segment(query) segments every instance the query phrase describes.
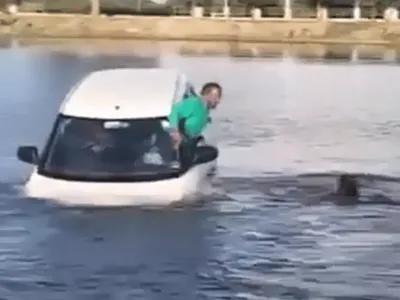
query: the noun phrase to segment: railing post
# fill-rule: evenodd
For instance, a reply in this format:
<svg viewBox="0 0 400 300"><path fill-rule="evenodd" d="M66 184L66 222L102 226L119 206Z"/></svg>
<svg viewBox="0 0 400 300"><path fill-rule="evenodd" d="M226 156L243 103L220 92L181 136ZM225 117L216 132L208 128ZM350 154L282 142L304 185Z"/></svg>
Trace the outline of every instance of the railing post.
<svg viewBox="0 0 400 300"><path fill-rule="evenodd" d="M263 16L262 15L261 9L257 8L253 8L251 11L252 18L255 20L259 19Z"/></svg>
<svg viewBox="0 0 400 300"><path fill-rule="evenodd" d="M229 0L228 2L228 0L224 0L223 15L226 18L228 18L230 14Z"/></svg>
<svg viewBox="0 0 400 300"><path fill-rule="evenodd" d="M100 13L100 1L98 0L91 0L91 15L94 16L98 16Z"/></svg>
<svg viewBox="0 0 400 300"><path fill-rule="evenodd" d="M10 15L14 15L18 13L18 5L15 3L11 4L8 4L7 7L7 11Z"/></svg>
<svg viewBox="0 0 400 300"><path fill-rule="evenodd" d="M325 7L321 6L320 2L317 3L316 11L317 19L324 21L328 19L328 9Z"/></svg>
<svg viewBox="0 0 400 300"><path fill-rule="evenodd" d="M391 7L389 7L385 9L384 14L384 19L387 21L394 21L398 20L399 16L399 13L397 8Z"/></svg>
<svg viewBox="0 0 400 300"><path fill-rule="evenodd" d="M354 20L359 20L361 19L361 15L360 0L354 0L353 17Z"/></svg>
<svg viewBox="0 0 400 300"><path fill-rule="evenodd" d="M292 19L293 15L292 17L292 5L291 0L285 0L284 5L284 17L287 21L288 20Z"/></svg>
<svg viewBox="0 0 400 300"><path fill-rule="evenodd" d="M199 6L193 6L192 9L191 16L195 18L202 18L204 13L203 7Z"/></svg>

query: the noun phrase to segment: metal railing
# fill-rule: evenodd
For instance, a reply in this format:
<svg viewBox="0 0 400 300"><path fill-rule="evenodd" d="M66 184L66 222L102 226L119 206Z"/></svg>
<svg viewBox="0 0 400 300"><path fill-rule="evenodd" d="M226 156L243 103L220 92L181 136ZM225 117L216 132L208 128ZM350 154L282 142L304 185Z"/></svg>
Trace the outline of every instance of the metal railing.
<svg viewBox="0 0 400 300"><path fill-rule="evenodd" d="M339 0L326 0L321 5L314 0L229 0L229 15L227 15L227 7L224 7L224 0L83 0L21 0L19 11L26 12L69 13L98 14L116 15L117 14L140 15L177 16L190 16L194 5L202 7L204 17L217 17L221 16L237 18L244 17L251 17L253 8L259 9L262 17L273 18L283 18L287 19L296 18L315 18L322 12L326 13L325 18L367 18L371 19L382 18L386 9L390 7L396 10L400 5L400 1L355 0L357 1ZM6 0L0 0L0 6L9 4L16 1Z"/></svg>

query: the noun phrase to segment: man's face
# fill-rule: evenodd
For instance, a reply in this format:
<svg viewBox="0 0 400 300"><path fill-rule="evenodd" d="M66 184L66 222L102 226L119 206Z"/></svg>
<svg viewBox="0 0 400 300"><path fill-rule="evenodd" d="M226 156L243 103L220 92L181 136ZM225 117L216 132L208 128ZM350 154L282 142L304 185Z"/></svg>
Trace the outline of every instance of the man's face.
<svg viewBox="0 0 400 300"><path fill-rule="evenodd" d="M221 98L220 92L219 89L215 88L214 88L207 94L204 97L210 109L215 109L220 104Z"/></svg>

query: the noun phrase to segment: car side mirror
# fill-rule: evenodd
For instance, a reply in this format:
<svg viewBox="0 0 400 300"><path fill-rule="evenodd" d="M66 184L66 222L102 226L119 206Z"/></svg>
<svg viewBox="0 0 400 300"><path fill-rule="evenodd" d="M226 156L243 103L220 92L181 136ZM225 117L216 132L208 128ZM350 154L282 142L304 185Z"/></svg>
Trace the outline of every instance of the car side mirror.
<svg viewBox="0 0 400 300"><path fill-rule="evenodd" d="M38 151L37 147L33 146L19 146L17 150L17 156L20 161L30 164L36 165L38 162L39 154L38 156Z"/></svg>
<svg viewBox="0 0 400 300"><path fill-rule="evenodd" d="M218 150L218 149L212 146L198 146L196 149L195 157L194 160L194 164L202 164L210 162L218 158L219 155Z"/></svg>

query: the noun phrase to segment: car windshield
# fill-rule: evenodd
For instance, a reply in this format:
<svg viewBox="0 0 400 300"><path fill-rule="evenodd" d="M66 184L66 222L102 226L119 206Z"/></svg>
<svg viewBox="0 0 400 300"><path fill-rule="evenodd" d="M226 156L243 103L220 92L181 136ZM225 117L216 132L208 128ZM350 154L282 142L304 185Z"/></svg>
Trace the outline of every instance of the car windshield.
<svg viewBox="0 0 400 300"><path fill-rule="evenodd" d="M42 171L48 174L67 177L93 179L100 178L124 177L154 174L165 174L177 171L176 166L172 165L174 152L171 140L168 131L168 122L162 118L122 120L106 120L79 118L59 115L54 129L43 155Z"/></svg>

